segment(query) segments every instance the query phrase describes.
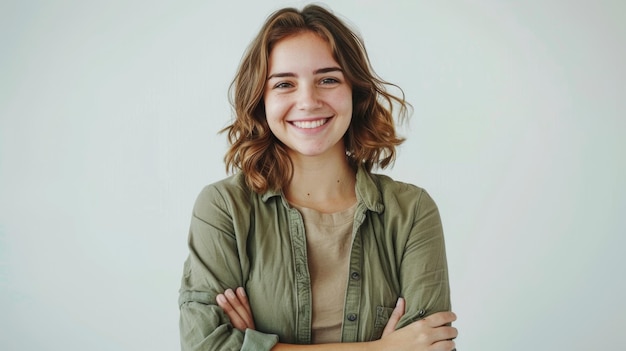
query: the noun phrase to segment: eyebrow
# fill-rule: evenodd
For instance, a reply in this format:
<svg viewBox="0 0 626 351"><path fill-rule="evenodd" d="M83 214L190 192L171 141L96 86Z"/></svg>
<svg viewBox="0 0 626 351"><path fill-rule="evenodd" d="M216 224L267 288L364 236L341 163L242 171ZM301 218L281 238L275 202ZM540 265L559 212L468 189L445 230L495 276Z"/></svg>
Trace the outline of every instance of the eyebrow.
<svg viewBox="0 0 626 351"><path fill-rule="evenodd" d="M326 68L321 68L316 70L312 73L316 74L314 75L321 74L332 72L343 72L342 68L336 67L324 67ZM273 78L296 77L296 73L287 72L283 72L285 73L275 73L268 76L267 80L269 80Z"/></svg>

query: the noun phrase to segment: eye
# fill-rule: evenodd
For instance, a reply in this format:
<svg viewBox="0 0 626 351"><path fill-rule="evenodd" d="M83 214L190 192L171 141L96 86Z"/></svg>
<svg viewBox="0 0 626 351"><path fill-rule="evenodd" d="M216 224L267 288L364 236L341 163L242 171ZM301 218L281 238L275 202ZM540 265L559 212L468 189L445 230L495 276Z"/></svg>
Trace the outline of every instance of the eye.
<svg viewBox="0 0 626 351"><path fill-rule="evenodd" d="M274 85L274 89L285 89L293 87L293 85L291 83L287 82L280 82Z"/></svg>
<svg viewBox="0 0 626 351"><path fill-rule="evenodd" d="M329 85L338 84L339 82L339 80L335 78L329 77L325 78L324 78L319 82L323 85Z"/></svg>

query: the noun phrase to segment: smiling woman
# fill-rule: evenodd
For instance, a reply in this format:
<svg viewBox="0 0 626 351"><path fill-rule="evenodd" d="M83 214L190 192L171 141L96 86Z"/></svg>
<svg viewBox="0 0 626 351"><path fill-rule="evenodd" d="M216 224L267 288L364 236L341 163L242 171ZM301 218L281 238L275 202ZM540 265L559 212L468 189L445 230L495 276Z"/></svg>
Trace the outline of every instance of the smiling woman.
<svg viewBox="0 0 626 351"><path fill-rule="evenodd" d="M350 124L352 113L352 91L332 53L328 43L317 35L309 32L305 32L284 39L277 43L270 53L269 62L269 73L264 95L265 112L268 125L274 136L287 147L289 157L297 169L301 167L300 163L307 162L306 156L316 156L322 162L343 163L340 159L345 158L345 147L342 140Z"/></svg>
<svg viewBox="0 0 626 351"><path fill-rule="evenodd" d="M319 6L306 6L302 11L286 8L271 15L244 56L231 88L236 119L226 128L231 146L225 158L227 167L237 174L204 188L194 207L189 239L190 254L185 264L180 296L182 350L310 350L453 350L457 330L449 325L457 318L450 310L450 295L442 226L436 204L423 189L371 172L374 167L384 168L395 158L395 147L404 141L396 135L391 103L399 103L401 119L405 116L407 103L384 90L387 84L373 74L361 40L329 11Z"/></svg>

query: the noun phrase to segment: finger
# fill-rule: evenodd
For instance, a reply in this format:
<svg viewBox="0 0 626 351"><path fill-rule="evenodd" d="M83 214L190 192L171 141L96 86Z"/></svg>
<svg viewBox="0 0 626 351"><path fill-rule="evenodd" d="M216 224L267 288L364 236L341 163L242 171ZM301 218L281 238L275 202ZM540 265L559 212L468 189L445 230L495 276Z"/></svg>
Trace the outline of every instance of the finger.
<svg viewBox="0 0 626 351"><path fill-rule="evenodd" d="M223 294L218 294L216 297L216 301L219 307L220 307L225 311L223 312L229 313L229 311L233 310L233 308L230 304L226 298Z"/></svg>
<svg viewBox="0 0 626 351"><path fill-rule="evenodd" d="M237 296L243 305L246 310L247 314L247 323L249 324L249 328L254 329L255 329L253 316L248 298L244 288L242 287L238 287L235 292Z"/></svg>
<svg viewBox="0 0 626 351"><path fill-rule="evenodd" d="M247 298L245 298L245 301L241 301L235 292L231 289L227 289L224 294L230 303L236 311L238 315L244 322L247 328L254 328L254 324L249 306L247 302Z"/></svg>
<svg viewBox="0 0 626 351"><path fill-rule="evenodd" d="M458 335L458 330L454 327L447 326L443 326L441 327L433 328L432 331L433 329L432 337L433 343L436 342L450 340L454 340Z"/></svg>
<svg viewBox="0 0 626 351"><path fill-rule="evenodd" d="M382 335L383 337L391 333L395 330L400 318L404 315L405 311L405 300L401 297L397 299L397 303L383 331Z"/></svg>
<svg viewBox="0 0 626 351"><path fill-rule="evenodd" d="M246 312L246 309L242 303L232 289L227 289L224 293L225 296L230 304L237 312L240 316L241 317L245 316Z"/></svg>
<svg viewBox="0 0 626 351"><path fill-rule="evenodd" d="M223 310L230 320L232 326L238 330L245 331L247 326L245 322L239 315L235 309L231 304L224 294L218 294L216 297L216 302Z"/></svg>
<svg viewBox="0 0 626 351"><path fill-rule="evenodd" d="M245 292L245 289L241 287L238 287L235 291L235 293L237 296L239 300L246 309L248 311L251 313L250 305L248 300L247 295Z"/></svg>
<svg viewBox="0 0 626 351"><path fill-rule="evenodd" d="M422 322L426 324L427 326L435 328L436 327L443 326L449 324L453 322L457 319L456 315L452 312L445 311L447 312L441 312L435 313L423 319Z"/></svg>

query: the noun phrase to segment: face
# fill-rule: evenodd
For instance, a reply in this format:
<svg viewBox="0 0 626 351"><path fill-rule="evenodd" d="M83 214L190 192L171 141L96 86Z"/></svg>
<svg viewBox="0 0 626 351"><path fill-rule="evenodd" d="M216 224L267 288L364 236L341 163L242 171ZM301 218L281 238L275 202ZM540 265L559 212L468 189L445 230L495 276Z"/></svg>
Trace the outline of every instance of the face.
<svg viewBox="0 0 626 351"><path fill-rule="evenodd" d="M330 46L327 42L315 34L308 32L288 37L277 42L271 51L269 57L268 78L265 85L264 100L268 125L274 135L288 147L291 157L330 155L334 153L345 155L343 137L350 124L352 113L352 90L339 65L333 57Z"/></svg>

